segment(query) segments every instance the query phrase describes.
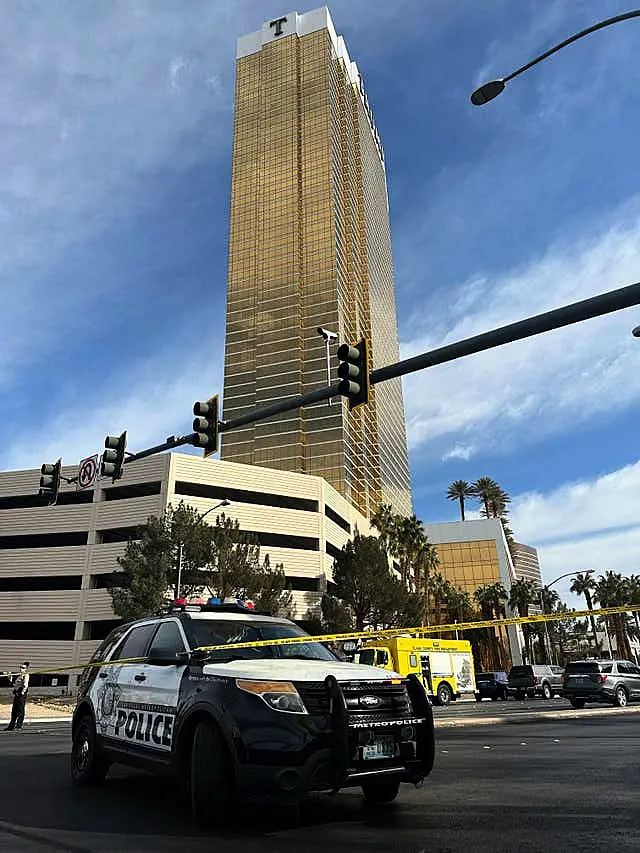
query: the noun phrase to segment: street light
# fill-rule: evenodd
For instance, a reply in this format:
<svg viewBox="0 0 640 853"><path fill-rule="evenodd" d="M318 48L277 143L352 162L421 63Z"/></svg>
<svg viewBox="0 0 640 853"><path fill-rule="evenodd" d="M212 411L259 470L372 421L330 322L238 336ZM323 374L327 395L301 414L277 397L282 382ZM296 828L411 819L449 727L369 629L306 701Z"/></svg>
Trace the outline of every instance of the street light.
<svg viewBox="0 0 640 853"><path fill-rule="evenodd" d="M486 82L476 89L470 96L471 103L475 106L481 106L495 98L503 92L508 82L572 43L598 30L626 20L640 16L640 10L635 10L606 19L579 32L548 50L507 76Z"/></svg>
<svg viewBox="0 0 640 853"><path fill-rule="evenodd" d="M327 373L327 385L330 387L332 383L331 378L331 366L330 343L333 340L337 340L338 336L335 332L329 330L322 327L317 327L317 333L322 337L325 342L326 351ZM328 400L328 405L331 406L331 397Z"/></svg>
<svg viewBox="0 0 640 853"><path fill-rule="evenodd" d="M632 330L632 335L637 338L640 338L640 325L639 325Z"/></svg>
<svg viewBox="0 0 640 853"><path fill-rule="evenodd" d="M183 544L181 541L179 544L177 581L176 592L176 600L180 598L181 581L182 577L183 561ZM199 515L196 523L199 525L208 514L221 507L228 507L232 502L225 498L219 503L215 505L200 515Z"/></svg>

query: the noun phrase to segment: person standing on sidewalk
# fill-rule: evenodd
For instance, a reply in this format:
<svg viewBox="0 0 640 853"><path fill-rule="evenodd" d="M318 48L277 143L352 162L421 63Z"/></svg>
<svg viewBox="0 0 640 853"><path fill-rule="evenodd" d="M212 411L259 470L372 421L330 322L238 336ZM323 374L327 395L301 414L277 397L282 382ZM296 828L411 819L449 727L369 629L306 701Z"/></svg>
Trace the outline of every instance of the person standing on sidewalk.
<svg viewBox="0 0 640 853"><path fill-rule="evenodd" d="M13 695L13 700L11 718L9 725L5 729L5 731L11 731L15 729L22 729L24 721L26 703L29 681L29 662L24 662L20 667L20 673L11 679Z"/></svg>

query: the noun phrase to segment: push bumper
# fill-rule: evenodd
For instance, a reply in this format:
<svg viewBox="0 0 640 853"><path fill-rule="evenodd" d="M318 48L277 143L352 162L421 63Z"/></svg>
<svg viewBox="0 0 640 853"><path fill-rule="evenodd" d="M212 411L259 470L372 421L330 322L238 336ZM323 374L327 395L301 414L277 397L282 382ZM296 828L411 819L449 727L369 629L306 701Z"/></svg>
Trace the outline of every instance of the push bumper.
<svg viewBox="0 0 640 853"><path fill-rule="evenodd" d="M243 763L237 769L237 783L245 795L270 799L295 801L309 792L336 791L342 788L359 786L368 781L391 777L401 782L420 784L432 770L435 752L434 729L431 706L420 682L407 684L414 714L410 717L375 723L359 724L350 719L339 683L330 675L326 680L326 687L331 700L330 726L310 749L308 743L304 755L288 752L275 753L269 756L268 764ZM362 743L380 736L393 737L395 746L395 756L363 760Z"/></svg>

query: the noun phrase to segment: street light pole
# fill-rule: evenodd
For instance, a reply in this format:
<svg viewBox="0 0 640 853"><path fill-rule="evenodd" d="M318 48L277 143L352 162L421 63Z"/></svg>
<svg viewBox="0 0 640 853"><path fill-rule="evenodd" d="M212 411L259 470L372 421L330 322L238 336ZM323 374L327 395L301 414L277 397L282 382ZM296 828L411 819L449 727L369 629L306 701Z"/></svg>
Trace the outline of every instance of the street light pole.
<svg viewBox="0 0 640 853"><path fill-rule="evenodd" d="M183 564L183 544L181 541L179 544L178 556L177 579L176 594L175 598L179 600L180 596L182 578ZM202 514L198 516L197 524L200 524L208 514L221 507L229 506L232 503L226 498L219 503L212 507Z"/></svg>
<svg viewBox="0 0 640 853"><path fill-rule="evenodd" d="M589 27L577 33L543 53L505 77L486 82L476 89L470 96L471 103L475 106L481 106L495 98L503 92L508 82L572 43L596 31L620 22L640 16L640 9L614 16Z"/></svg>
<svg viewBox="0 0 640 853"><path fill-rule="evenodd" d="M325 343L326 355L327 381L327 386L331 387L332 383L331 366L331 360L330 345L332 340L337 340L338 336L336 333L323 327L317 327L317 332L323 339ZM332 406L331 397L329 397L327 401L329 406Z"/></svg>

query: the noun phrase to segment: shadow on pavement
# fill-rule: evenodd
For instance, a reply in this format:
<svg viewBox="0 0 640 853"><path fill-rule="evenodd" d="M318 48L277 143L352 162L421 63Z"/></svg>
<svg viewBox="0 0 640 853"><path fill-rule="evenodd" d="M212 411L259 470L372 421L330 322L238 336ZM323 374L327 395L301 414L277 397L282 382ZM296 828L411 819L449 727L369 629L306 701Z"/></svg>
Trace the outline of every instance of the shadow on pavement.
<svg viewBox="0 0 640 853"><path fill-rule="evenodd" d="M112 833L190 837L202 836L192 822L188 794L173 781L124 768L114 768L101 786L90 789L75 789L69 780L66 755L0 757L0 821L41 830L59 830L83 833ZM357 789L334 797L319 794L302 803L299 809L252 803L234 815L214 834L220 837L258 838L285 830L351 822L393 831L399 819L399 811L396 807L367 809Z"/></svg>

